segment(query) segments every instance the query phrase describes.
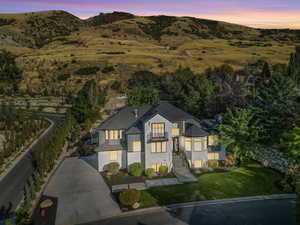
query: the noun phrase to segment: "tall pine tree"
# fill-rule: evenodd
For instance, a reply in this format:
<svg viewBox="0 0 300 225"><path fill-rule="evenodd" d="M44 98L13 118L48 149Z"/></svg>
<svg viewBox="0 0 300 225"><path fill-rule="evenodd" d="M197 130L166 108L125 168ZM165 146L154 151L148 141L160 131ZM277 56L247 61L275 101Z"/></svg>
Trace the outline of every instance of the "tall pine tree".
<svg viewBox="0 0 300 225"><path fill-rule="evenodd" d="M296 52L291 54L290 59L289 65L288 68L288 74L295 82L297 86L298 86L300 79L300 46L297 46L296 48Z"/></svg>

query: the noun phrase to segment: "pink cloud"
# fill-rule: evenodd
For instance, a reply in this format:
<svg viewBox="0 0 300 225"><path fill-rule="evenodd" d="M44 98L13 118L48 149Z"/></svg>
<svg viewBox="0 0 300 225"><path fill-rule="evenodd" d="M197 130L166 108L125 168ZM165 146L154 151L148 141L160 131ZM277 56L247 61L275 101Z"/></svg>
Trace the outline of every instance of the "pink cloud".
<svg viewBox="0 0 300 225"><path fill-rule="evenodd" d="M300 10L298 11L281 12L275 11L245 11L237 13L229 13L211 14L207 14L191 15L193 16L200 17L217 20L240 24L253 27L262 28L287 28L300 29Z"/></svg>

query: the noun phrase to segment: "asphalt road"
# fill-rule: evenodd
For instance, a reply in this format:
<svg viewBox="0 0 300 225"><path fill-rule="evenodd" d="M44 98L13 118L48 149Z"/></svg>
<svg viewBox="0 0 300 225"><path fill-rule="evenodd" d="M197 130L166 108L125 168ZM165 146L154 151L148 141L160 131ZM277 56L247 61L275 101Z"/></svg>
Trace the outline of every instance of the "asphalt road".
<svg viewBox="0 0 300 225"><path fill-rule="evenodd" d="M295 216L295 200L288 199L284 200L274 200L254 201L211 205L191 207L186 207L169 210L163 210L163 209L126 216L120 216L96 222L81 224L84 225L188 225L186 224L193 225L296 225Z"/></svg>
<svg viewBox="0 0 300 225"><path fill-rule="evenodd" d="M41 138L37 142L15 166L9 172L0 182L0 213L4 211L8 211L13 212L21 201L23 197L24 192L24 188L29 179L31 178L34 172L33 155L34 151L41 151L41 144L45 141L47 137L51 136L55 131L61 124L64 119L65 118L59 115L44 114L40 114L40 116L45 117L51 120L55 125Z"/></svg>

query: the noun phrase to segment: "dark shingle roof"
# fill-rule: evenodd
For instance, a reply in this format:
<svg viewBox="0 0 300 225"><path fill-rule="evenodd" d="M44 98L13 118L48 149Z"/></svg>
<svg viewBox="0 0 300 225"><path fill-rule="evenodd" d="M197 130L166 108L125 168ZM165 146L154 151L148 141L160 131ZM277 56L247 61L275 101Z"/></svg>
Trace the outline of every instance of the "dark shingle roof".
<svg viewBox="0 0 300 225"><path fill-rule="evenodd" d="M189 114L178 108L166 101L162 101L158 104L153 106L129 107L124 107L116 114L102 123L101 125L96 128L101 129L120 129L127 130L127 133L140 133L140 128L142 121L146 121L155 115L159 114L167 119L172 122L180 121L189 119L193 119L197 120L196 118ZM138 118L135 118L134 110L137 109L138 113Z"/></svg>
<svg viewBox="0 0 300 225"><path fill-rule="evenodd" d="M187 123L186 125L186 129L185 136L188 137L204 137L209 135L209 133L205 131L205 130L200 127L193 124Z"/></svg>
<svg viewBox="0 0 300 225"><path fill-rule="evenodd" d="M214 119L207 119L205 120L201 120L200 123L201 127L207 131L208 133L213 134L217 134L218 132L218 130L217 129L220 124L220 122L218 120Z"/></svg>
<svg viewBox="0 0 300 225"><path fill-rule="evenodd" d="M142 133L142 125L141 121L138 121L138 122L132 125L126 132L126 134L138 134Z"/></svg>
<svg viewBox="0 0 300 225"><path fill-rule="evenodd" d="M121 109L121 110L111 117L103 122L100 126L97 127L97 129L109 129L107 130L114 129L120 129L125 130L132 126L135 123L152 107L150 106L144 106L140 107L125 107ZM135 117L134 109L138 109L138 118Z"/></svg>
<svg viewBox="0 0 300 225"><path fill-rule="evenodd" d="M156 114L157 113L163 116L169 120L170 121L178 121L190 119L195 119L193 116L180 109L166 101L162 101L162 102L154 107L153 107L149 113L152 115Z"/></svg>

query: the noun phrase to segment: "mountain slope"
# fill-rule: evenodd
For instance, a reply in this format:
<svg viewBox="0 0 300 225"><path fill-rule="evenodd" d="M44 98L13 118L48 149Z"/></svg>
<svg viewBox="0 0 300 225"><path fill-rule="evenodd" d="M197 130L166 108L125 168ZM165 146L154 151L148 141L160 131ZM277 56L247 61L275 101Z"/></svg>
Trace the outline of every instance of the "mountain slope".
<svg viewBox="0 0 300 225"><path fill-rule="evenodd" d="M84 23L83 21L69 13L62 11L44 11L42 12L36 12L20 14L0 14L0 45L13 44L18 46L33 47L41 47L46 44L52 41L57 37L62 36L66 36L71 34L71 32L77 31Z"/></svg>
<svg viewBox="0 0 300 225"><path fill-rule="evenodd" d="M289 55L294 49L295 44L300 43L300 30L271 30L257 29L229 23L188 17L156 16L143 17L121 12L117 12L99 15L86 20L82 20L64 11L46 11L42 12L17 14L0 14L0 50L5 49L17 55L17 64L23 71L22 89L29 89L35 92L54 92L58 90L58 86L75 92L83 84L85 80L96 77L98 81L104 85L111 85L114 81L125 80L136 70L149 70L156 73L162 73L175 70L179 67L188 67L195 71L200 72L211 66L218 66L224 63L230 64L237 70L248 62L255 61L259 59L266 60L274 65L278 63L283 64L288 63ZM83 75L78 74L78 69L97 68L95 74Z"/></svg>

